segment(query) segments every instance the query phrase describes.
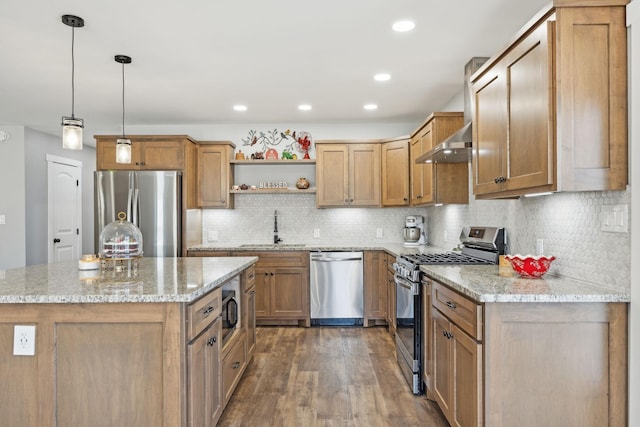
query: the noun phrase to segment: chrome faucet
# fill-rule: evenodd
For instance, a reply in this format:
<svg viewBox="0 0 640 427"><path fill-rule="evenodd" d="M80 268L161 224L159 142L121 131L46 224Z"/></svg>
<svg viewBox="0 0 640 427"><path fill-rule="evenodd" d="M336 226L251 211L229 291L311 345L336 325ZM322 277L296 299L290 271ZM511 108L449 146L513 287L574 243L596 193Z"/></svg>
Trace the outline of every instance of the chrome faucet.
<svg viewBox="0 0 640 427"><path fill-rule="evenodd" d="M282 239L278 237L278 232L277 215L277 210L275 210L274 215L274 244L276 244L282 241Z"/></svg>

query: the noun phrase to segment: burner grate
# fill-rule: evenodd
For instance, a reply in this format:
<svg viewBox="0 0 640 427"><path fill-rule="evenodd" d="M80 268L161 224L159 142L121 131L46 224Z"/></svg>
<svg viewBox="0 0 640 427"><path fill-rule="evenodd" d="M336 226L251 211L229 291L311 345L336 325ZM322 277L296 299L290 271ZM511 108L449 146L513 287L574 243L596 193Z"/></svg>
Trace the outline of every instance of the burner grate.
<svg viewBox="0 0 640 427"><path fill-rule="evenodd" d="M407 260L416 265L445 265L449 264L470 265L490 265L495 263L489 260L474 257L463 254L453 253L443 253L441 254L434 254L406 255L404 256Z"/></svg>

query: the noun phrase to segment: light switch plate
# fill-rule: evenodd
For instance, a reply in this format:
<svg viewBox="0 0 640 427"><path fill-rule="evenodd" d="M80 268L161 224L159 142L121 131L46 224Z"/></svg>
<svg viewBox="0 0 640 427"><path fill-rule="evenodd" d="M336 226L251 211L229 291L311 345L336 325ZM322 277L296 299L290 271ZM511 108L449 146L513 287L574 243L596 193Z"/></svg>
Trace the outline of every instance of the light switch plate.
<svg viewBox="0 0 640 427"><path fill-rule="evenodd" d="M218 232L214 230L208 232L208 241L218 241Z"/></svg>
<svg viewBox="0 0 640 427"><path fill-rule="evenodd" d="M601 230L607 232L628 233L628 204L621 204L619 205L602 205L601 222Z"/></svg>
<svg viewBox="0 0 640 427"><path fill-rule="evenodd" d="M1 216L0 214L0 225L2 225L6 224L6 217L3 213Z"/></svg>
<svg viewBox="0 0 640 427"><path fill-rule="evenodd" d="M383 229L381 228L377 228L376 233L376 237L378 238L382 238L383 236Z"/></svg>
<svg viewBox="0 0 640 427"><path fill-rule="evenodd" d="M313 237L316 238L320 238L320 230L321 229L315 228L313 230Z"/></svg>

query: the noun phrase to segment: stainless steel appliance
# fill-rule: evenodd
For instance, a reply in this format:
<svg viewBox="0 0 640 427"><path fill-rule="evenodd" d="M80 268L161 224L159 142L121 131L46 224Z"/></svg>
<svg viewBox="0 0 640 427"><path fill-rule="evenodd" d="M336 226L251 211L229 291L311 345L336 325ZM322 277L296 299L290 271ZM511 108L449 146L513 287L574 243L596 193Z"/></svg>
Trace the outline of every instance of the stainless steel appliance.
<svg viewBox="0 0 640 427"><path fill-rule="evenodd" d="M424 222L422 216L411 215L406 217L405 224L403 231L404 245L408 247L412 247L426 245L427 241L426 236L424 229Z"/></svg>
<svg viewBox="0 0 640 427"><path fill-rule="evenodd" d="M236 298L236 291L232 289L222 289L222 304L221 308L222 328L222 341L224 345L237 326L239 318L238 305Z"/></svg>
<svg viewBox="0 0 640 427"><path fill-rule="evenodd" d="M310 252L310 316L312 325L362 325L364 313L363 286L363 252Z"/></svg>
<svg viewBox="0 0 640 427"><path fill-rule="evenodd" d="M461 265L486 264L497 264L500 255L505 253L506 239L504 228L490 227L464 227L460 236L460 241L463 246L461 253L453 252L442 253L408 254L397 257L394 264L396 289L396 353L398 363L414 394L419 394L423 393L421 360L424 349L422 348L423 334L426 329L422 323L422 312L430 307L422 307L422 293L420 265L455 264Z"/></svg>
<svg viewBox="0 0 640 427"><path fill-rule="evenodd" d="M181 256L182 250L182 214L182 173L174 171L96 171L94 176L95 186L95 241L97 246L99 239L99 235L106 225L116 220L118 212L125 212L128 220L140 228L144 241L144 256L154 257L171 256Z"/></svg>

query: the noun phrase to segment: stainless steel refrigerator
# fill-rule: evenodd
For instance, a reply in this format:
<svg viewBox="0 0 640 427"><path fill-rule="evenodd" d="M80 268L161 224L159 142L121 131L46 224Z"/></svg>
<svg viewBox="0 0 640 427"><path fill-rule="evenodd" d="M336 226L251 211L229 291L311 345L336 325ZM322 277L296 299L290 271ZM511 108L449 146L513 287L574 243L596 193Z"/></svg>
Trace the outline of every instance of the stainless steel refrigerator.
<svg viewBox="0 0 640 427"><path fill-rule="evenodd" d="M106 225L117 220L118 212L125 212L128 220L140 228L143 238L143 257L164 257L181 256L182 246L182 195L182 173L174 171L96 171L94 176L95 188L95 239L96 253L99 253L99 235Z"/></svg>

